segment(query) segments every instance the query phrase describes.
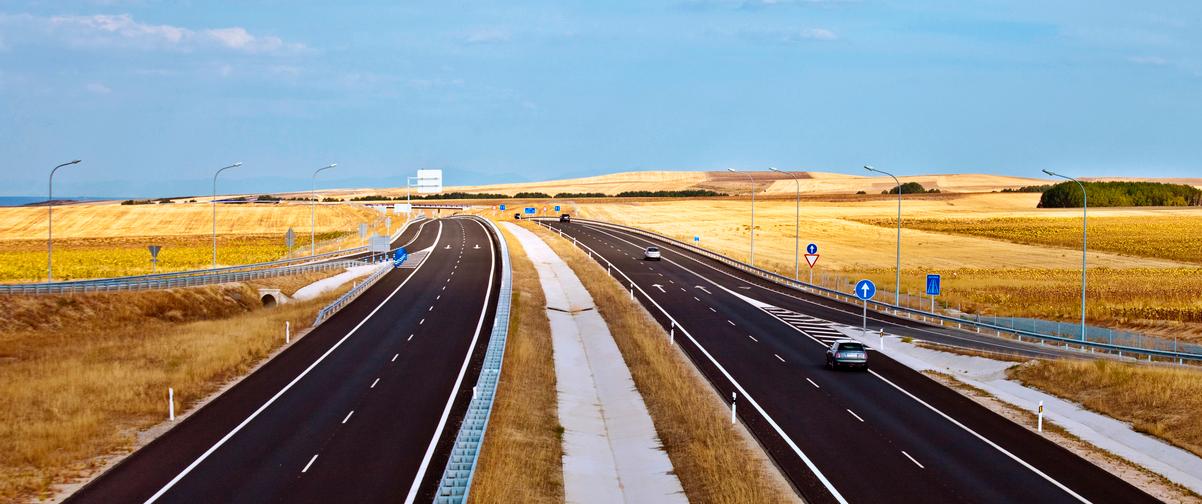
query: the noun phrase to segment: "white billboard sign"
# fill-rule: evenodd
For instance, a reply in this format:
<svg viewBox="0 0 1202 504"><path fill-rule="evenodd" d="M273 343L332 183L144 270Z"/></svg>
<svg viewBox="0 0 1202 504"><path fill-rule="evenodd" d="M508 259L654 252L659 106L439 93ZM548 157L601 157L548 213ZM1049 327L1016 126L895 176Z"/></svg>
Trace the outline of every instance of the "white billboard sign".
<svg viewBox="0 0 1202 504"><path fill-rule="evenodd" d="M370 236L369 248L370 252L376 253L385 252L385 253L389 251L389 237L377 235Z"/></svg>
<svg viewBox="0 0 1202 504"><path fill-rule="evenodd" d="M412 211L412 205L408 203L399 203L393 205L393 213L396 214L408 213Z"/></svg>
<svg viewBox="0 0 1202 504"><path fill-rule="evenodd" d="M443 177L442 170L438 169L428 169L426 170L417 170L416 185L418 192L424 194L442 193L443 181Z"/></svg>

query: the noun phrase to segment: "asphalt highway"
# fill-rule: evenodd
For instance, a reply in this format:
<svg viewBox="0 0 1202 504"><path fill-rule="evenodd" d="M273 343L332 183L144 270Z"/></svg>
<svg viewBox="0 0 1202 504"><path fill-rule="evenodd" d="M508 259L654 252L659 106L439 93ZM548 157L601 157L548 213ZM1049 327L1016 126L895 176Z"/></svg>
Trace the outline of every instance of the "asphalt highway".
<svg viewBox="0 0 1202 504"><path fill-rule="evenodd" d="M672 244L579 221L568 224L553 222L547 224L594 250L596 260L630 276L639 299L667 330L675 324L675 340L728 403L735 392L738 415L799 492L808 502L1157 502L1151 496L1059 446L878 353L871 353L869 373L825 370L824 351L838 335L836 323L860 327L860 307L778 287ZM935 341L1011 347L1009 342L948 328L932 327L906 319L871 315L870 328ZM651 244L661 248L663 261L643 261L642 250ZM1021 345L1019 350L1035 352L1052 351Z"/></svg>
<svg viewBox="0 0 1202 504"><path fill-rule="evenodd" d="M499 253L490 233L478 221L462 218L432 220L407 230L393 246L408 244L409 252L433 247L431 254L416 268L396 268L342 310L233 387L69 497L69 502L407 502L431 500L479 371L495 311L499 278Z"/></svg>

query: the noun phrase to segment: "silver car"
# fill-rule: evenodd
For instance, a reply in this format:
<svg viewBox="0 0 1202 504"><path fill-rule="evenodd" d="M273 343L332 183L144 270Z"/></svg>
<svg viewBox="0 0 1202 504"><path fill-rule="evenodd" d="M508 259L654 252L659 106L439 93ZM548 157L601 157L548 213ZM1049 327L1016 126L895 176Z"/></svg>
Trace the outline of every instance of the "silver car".
<svg viewBox="0 0 1202 504"><path fill-rule="evenodd" d="M868 366L868 359L867 348L860 342L848 339L835 341L826 352L826 366L835 369L842 367L856 368L867 370Z"/></svg>
<svg viewBox="0 0 1202 504"><path fill-rule="evenodd" d="M657 261L661 260L661 252L656 246L650 246L645 249L644 254L644 259L651 261Z"/></svg>

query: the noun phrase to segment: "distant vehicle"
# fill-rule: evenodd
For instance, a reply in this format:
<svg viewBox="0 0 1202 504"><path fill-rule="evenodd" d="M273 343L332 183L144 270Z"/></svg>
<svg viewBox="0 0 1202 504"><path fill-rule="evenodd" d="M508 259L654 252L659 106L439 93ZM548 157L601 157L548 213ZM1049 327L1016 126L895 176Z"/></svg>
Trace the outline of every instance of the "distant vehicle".
<svg viewBox="0 0 1202 504"><path fill-rule="evenodd" d="M570 215L565 213L566 214L561 214L560 218L559 216L559 221L565 223L570 223L571 221L571 217Z"/></svg>
<svg viewBox="0 0 1202 504"><path fill-rule="evenodd" d="M859 368L865 370L868 368L867 351L863 344L857 341L847 339L835 341L826 352L826 366L835 369L843 367Z"/></svg>
<svg viewBox="0 0 1202 504"><path fill-rule="evenodd" d="M644 259L657 261L661 260L661 253L659 249L654 246L650 246L645 249L644 254Z"/></svg>
<svg viewBox="0 0 1202 504"><path fill-rule="evenodd" d="M520 212L514 214L514 218L515 220L519 220L522 218Z"/></svg>
<svg viewBox="0 0 1202 504"><path fill-rule="evenodd" d="M408 256L406 249L402 247L397 249L394 254L393 259L394 267L400 267L407 258Z"/></svg>

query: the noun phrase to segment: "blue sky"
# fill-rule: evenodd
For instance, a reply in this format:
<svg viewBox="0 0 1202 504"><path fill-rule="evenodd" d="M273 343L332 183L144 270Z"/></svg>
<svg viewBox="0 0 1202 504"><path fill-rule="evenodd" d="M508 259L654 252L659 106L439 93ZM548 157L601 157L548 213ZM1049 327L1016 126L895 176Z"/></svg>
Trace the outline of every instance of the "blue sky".
<svg viewBox="0 0 1202 504"><path fill-rule="evenodd" d="M444 168L448 184L530 180L648 169L784 168L858 173L865 162L902 174L976 172L1037 176L1041 167L1084 176L1202 176L1202 1L909 1L765 0L414 2L312 2L0 1L0 194L42 194L48 169L67 159L85 159L56 175L56 194L144 196L208 193L212 171L236 160L246 164L221 176L229 192L307 189L310 171L335 160L340 168L323 174L327 185L395 185L419 168Z"/></svg>

